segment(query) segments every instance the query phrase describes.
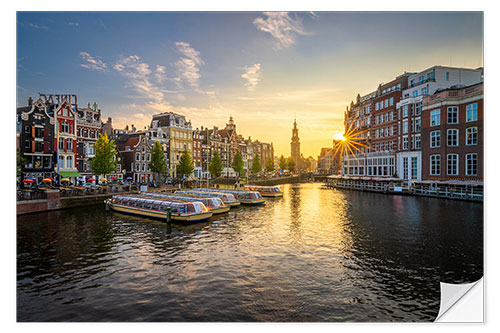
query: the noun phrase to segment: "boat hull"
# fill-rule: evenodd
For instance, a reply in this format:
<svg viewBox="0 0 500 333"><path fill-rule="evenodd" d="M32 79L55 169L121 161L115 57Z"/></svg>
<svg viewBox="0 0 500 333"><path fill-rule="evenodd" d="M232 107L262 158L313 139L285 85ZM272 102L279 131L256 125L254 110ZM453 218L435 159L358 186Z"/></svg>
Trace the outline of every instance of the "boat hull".
<svg viewBox="0 0 500 333"><path fill-rule="evenodd" d="M214 214L220 214L225 213L229 211L231 207L229 206L222 206L224 207L219 207L212 209L210 209L210 213L211 212Z"/></svg>
<svg viewBox="0 0 500 333"><path fill-rule="evenodd" d="M229 202L224 202L224 204L229 206L234 207L240 206L241 202L239 201L233 201Z"/></svg>
<svg viewBox="0 0 500 333"><path fill-rule="evenodd" d="M162 212L158 212L150 210L142 209L135 207L131 207L120 205L110 203L110 208L115 211L122 213L130 214L143 217L159 219L165 221L166 221L166 214ZM210 211L204 213L189 215L180 216L173 214L171 216L172 221L185 222L196 222L206 220L210 218L214 213Z"/></svg>
<svg viewBox="0 0 500 333"><path fill-rule="evenodd" d="M262 204L266 201L262 199L253 199L251 200L243 200L242 199L241 204L250 205L257 205Z"/></svg>
<svg viewBox="0 0 500 333"><path fill-rule="evenodd" d="M283 193L266 193L260 192L261 196L266 197L283 197Z"/></svg>

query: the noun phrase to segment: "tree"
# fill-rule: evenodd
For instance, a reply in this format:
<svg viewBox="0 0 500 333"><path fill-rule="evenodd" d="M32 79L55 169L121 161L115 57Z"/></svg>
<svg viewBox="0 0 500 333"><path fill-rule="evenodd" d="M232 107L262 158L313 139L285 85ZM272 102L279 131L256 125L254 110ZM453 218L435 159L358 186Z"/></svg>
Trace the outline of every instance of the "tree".
<svg viewBox="0 0 500 333"><path fill-rule="evenodd" d="M194 164L191 155L187 149L185 149L181 157L180 158L179 163L177 167L177 173L178 177L180 175L178 174L188 176L193 173L194 169Z"/></svg>
<svg viewBox="0 0 500 333"><path fill-rule="evenodd" d="M95 155L90 161L90 165L92 170L94 174L99 175L105 175L116 171L117 161L115 157L117 153L116 146L113 140L110 140L105 131L104 135L100 135L95 144Z"/></svg>
<svg viewBox="0 0 500 333"><path fill-rule="evenodd" d="M308 159L304 160L306 161L306 169L310 171L314 171L309 169L311 169L311 161Z"/></svg>
<svg viewBox="0 0 500 333"><path fill-rule="evenodd" d="M244 173L243 165L243 161L242 156L239 150L237 150L235 156L234 155L232 166L235 171L241 176L239 177L243 177Z"/></svg>
<svg viewBox="0 0 500 333"><path fill-rule="evenodd" d="M273 172L275 170L274 163L274 162L272 158L269 158L266 162L265 168L266 172Z"/></svg>
<svg viewBox="0 0 500 333"><path fill-rule="evenodd" d="M252 173L256 174L262 170L262 167L260 161L259 155L255 155L254 160L253 158L252 168L251 166Z"/></svg>
<svg viewBox="0 0 500 333"><path fill-rule="evenodd" d="M287 169L287 161L283 155L281 155L279 159L279 167L282 171L283 170Z"/></svg>
<svg viewBox="0 0 500 333"><path fill-rule="evenodd" d="M222 160L221 159L217 151L214 151L211 161L208 167L210 174L215 177L219 177L221 175L223 168Z"/></svg>
<svg viewBox="0 0 500 333"><path fill-rule="evenodd" d="M290 156L287 160L287 167L290 172L294 172L296 169L296 164L293 158L291 157Z"/></svg>
<svg viewBox="0 0 500 333"><path fill-rule="evenodd" d="M19 175L17 176L21 175L23 166L26 164L26 160L25 158L21 156L21 153L20 148L17 148L17 156L16 160L17 170L16 174Z"/></svg>
<svg viewBox="0 0 500 333"><path fill-rule="evenodd" d="M162 149L162 146L159 141L155 141L151 153L151 162L147 163L152 172L155 172L157 177L156 177L157 184L160 177L160 175L165 173L166 171L166 158L164 153Z"/></svg>

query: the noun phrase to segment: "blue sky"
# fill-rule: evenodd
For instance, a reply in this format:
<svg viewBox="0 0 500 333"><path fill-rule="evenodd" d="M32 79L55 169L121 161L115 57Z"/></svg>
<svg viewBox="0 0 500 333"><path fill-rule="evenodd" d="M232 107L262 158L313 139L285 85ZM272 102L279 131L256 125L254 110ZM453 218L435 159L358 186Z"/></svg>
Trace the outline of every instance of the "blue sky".
<svg viewBox="0 0 500 333"><path fill-rule="evenodd" d="M483 66L483 13L458 12L454 13L381 13L315 12L285 13L239 12L183 13L167 12L141 13L71 12L17 12L17 105L24 106L29 95L35 98L38 93L73 93L78 95L80 105L97 102L105 117L112 117L116 128L132 124L141 129L150 123L151 115L163 111L173 111L186 115L195 126L224 126L231 114L235 118L238 133L267 142L273 142L276 154L290 155L291 128L296 114L304 156L318 156L321 147L329 146L337 130L342 130L343 110L356 95L370 93L382 82L386 82L405 71L419 71L434 65L447 65L475 68Z"/></svg>

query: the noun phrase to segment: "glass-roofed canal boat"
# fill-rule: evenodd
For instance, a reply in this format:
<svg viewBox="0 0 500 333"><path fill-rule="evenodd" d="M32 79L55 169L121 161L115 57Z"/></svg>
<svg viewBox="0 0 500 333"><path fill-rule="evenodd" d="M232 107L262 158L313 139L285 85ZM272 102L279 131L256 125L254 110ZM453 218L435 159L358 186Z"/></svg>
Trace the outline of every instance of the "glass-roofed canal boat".
<svg viewBox="0 0 500 333"><path fill-rule="evenodd" d="M196 201L202 202L208 209L210 211L214 214L219 214L228 212L230 210L230 206L225 205L221 199L216 197L204 197L188 194L174 193L176 194L158 193L151 193L145 192L140 194L147 197L171 199L189 202Z"/></svg>
<svg viewBox="0 0 500 333"><path fill-rule="evenodd" d="M244 189L250 191L257 191L264 197L283 197L283 193L278 186L271 186L251 185L246 185L245 184Z"/></svg>
<svg viewBox="0 0 500 333"><path fill-rule="evenodd" d="M213 214L202 202L196 201L187 202L173 199L159 198L150 198L138 195L114 195L112 198L105 201L106 205L112 210L117 212L131 214L139 216L167 221L169 208L172 221L185 222L193 222L202 221L210 218Z"/></svg>
<svg viewBox="0 0 500 333"><path fill-rule="evenodd" d="M196 191L196 189L192 189L190 190L178 190L174 193L185 194L189 194L198 196L203 197L216 197L221 199L225 205L227 205L233 207L240 206L240 201L235 198L235 196L229 193L215 192L208 192Z"/></svg>
<svg viewBox="0 0 500 333"><path fill-rule="evenodd" d="M253 205L264 204L265 200L258 191L233 190L213 188L194 188L193 191L207 192L210 193L215 192L228 193L234 195L236 199L240 201L242 204Z"/></svg>

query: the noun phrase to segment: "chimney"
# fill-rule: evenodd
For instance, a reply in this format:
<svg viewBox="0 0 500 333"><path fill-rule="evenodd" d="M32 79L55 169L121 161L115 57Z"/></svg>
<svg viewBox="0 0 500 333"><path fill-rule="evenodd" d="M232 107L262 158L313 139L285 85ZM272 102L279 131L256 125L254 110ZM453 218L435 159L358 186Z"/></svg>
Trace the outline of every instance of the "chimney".
<svg viewBox="0 0 500 333"><path fill-rule="evenodd" d="M30 96L28 99L28 106L31 106L33 103L33 98Z"/></svg>

